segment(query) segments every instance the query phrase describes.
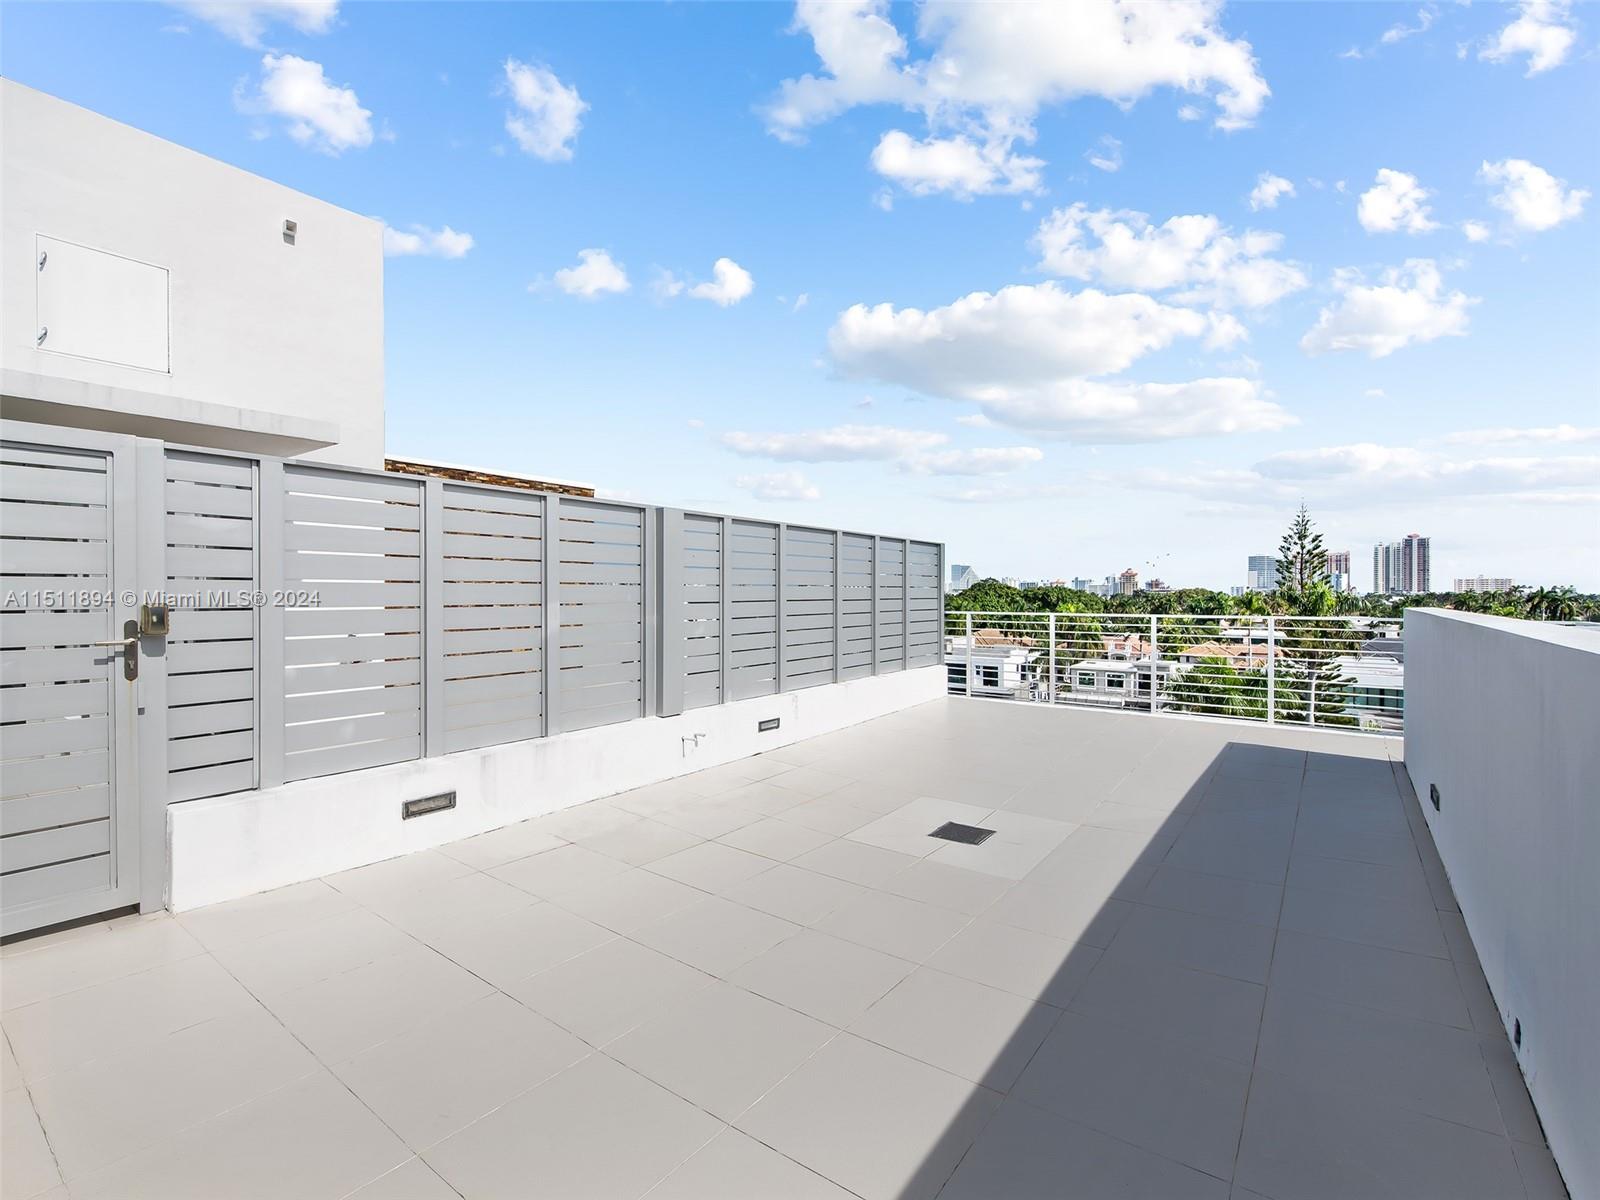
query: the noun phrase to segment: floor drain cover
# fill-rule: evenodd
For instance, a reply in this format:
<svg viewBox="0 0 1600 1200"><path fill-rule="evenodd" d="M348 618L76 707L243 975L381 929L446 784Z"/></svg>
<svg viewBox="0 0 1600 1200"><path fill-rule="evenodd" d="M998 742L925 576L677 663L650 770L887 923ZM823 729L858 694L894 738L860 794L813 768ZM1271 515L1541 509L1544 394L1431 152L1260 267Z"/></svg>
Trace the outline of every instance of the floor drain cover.
<svg viewBox="0 0 1600 1200"><path fill-rule="evenodd" d="M931 833L932 837L968 845L979 845L992 836L996 830L953 822L947 822Z"/></svg>

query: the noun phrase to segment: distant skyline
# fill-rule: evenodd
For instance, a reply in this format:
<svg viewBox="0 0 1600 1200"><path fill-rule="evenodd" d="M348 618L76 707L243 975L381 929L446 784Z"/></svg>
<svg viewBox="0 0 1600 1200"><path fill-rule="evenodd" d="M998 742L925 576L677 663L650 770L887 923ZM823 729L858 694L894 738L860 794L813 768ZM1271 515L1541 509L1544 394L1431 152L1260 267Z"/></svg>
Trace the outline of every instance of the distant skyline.
<svg viewBox="0 0 1600 1200"><path fill-rule="evenodd" d="M1419 530L1432 536L1433 579L1494 575L1600 591L1599 140L1583 115L1600 111L1599 9L1552 0L1496 5L1067 4L537 5L186 0L171 4L7 4L0 68L9 77L386 223L388 451L587 482L616 497L945 540L950 560L1028 578L1152 571L1170 582L1234 587L1249 553L1271 549L1303 500L1330 547L1351 550L1360 581L1373 545Z"/></svg>

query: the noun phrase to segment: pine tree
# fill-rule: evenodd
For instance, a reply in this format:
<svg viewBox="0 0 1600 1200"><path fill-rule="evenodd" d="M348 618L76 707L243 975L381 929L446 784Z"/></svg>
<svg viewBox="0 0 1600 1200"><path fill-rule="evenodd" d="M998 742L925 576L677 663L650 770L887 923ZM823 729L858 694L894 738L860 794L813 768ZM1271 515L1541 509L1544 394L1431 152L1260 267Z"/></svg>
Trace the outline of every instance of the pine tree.
<svg viewBox="0 0 1600 1200"><path fill-rule="evenodd" d="M1302 595L1313 583L1329 583L1327 556L1321 534L1315 531L1307 507L1302 504L1293 522L1281 540L1276 568L1278 589Z"/></svg>

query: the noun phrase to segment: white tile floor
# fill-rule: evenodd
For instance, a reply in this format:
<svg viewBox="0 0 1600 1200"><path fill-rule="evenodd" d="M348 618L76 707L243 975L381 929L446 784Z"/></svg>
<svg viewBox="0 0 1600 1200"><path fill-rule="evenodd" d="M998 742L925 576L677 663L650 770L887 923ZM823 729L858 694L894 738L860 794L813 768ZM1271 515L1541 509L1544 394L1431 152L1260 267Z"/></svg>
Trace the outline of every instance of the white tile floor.
<svg viewBox="0 0 1600 1200"><path fill-rule="evenodd" d="M130 917L5 946L0 964L4 1083L0 1191L6 1197L393 1200L508 1198L1029 1197L1561 1197L1560 1183L1415 802L1396 780L1387 741L949 699L799 745L429 851L178 917ZM977 848L927 838L946 819L998 830Z"/></svg>

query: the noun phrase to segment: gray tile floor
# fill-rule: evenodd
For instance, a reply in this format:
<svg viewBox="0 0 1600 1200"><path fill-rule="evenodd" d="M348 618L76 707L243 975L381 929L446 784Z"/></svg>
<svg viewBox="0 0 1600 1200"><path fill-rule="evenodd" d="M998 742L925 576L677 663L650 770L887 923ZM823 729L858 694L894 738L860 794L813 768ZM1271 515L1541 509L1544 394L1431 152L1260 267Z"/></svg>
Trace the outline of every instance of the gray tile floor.
<svg viewBox="0 0 1600 1200"><path fill-rule="evenodd" d="M422 853L181 916L132 917L6 946L0 968L4 1036L3 1196L297 1200L570 1197L1267 1197L1540 1198L1564 1195L1421 817L1390 762L1399 745L1381 740L948 699L771 753ZM953 818L999 831L980 848L933 841L926 833Z"/></svg>

